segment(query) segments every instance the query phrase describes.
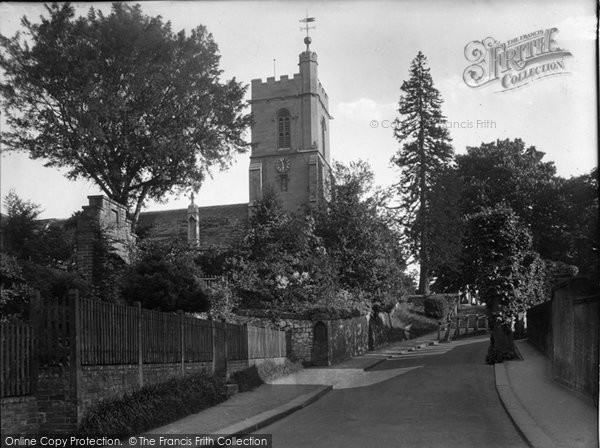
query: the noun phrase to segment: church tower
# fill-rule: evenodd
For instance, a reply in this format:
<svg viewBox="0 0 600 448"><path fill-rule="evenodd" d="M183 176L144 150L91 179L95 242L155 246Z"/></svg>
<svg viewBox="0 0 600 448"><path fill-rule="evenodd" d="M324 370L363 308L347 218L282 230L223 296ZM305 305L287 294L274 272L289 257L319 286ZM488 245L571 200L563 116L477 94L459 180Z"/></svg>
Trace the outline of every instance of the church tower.
<svg viewBox="0 0 600 448"><path fill-rule="evenodd" d="M311 39L307 36L304 41L307 49L299 55L299 72L290 79L286 74L277 80L273 77L267 78L266 83L259 79L252 80L251 89L251 110L254 121L251 138L252 146L249 172L250 208L262 198L264 190L271 187L278 195L285 209L291 212L301 211L304 205L312 207L321 205L328 199L330 170L329 119L328 97L318 78L317 71L318 65L316 53L310 50Z"/></svg>

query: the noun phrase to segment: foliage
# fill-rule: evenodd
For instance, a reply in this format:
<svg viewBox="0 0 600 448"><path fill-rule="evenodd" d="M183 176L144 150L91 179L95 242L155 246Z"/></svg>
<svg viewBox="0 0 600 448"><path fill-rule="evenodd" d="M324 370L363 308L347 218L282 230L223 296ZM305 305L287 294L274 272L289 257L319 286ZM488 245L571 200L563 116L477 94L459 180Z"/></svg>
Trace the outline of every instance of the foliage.
<svg viewBox="0 0 600 448"><path fill-rule="evenodd" d="M1 141L8 150L28 152L31 158L44 158L47 166L67 168L67 177L89 179L96 183L107 196L131 208L134 226L146 199L162 200L169 192L189 188L197 189L213 166L227 167L233 153L244 151L248 145L243 139L243 133L252 120L243 111L246 88L234 80L222 81L217 45L204 26L198 26L187 36L184 30L174 34L168 21L144 15L140 5L113 4L111 13L107 15L91 8L85 17L75 17L75 10L70 3L46 5L47 15L35 24L23 17L23 31L11 38L0 36L0 66L4 72L4 82L0 84L7 125Z"/></svg>
<svg viewBox="0 0 600 448"><path fill-rule="evenodd" d="M515 212L505 206L491 209L487 208L478 213L471 216L468 223L467 245L466 250L469 255L474 282L479 292L481 298L486 304L493 320L503 324L510 324L517 313L524 310L523 304L519 293L523 283L525 273L529 268L534 269L535 262L538 257L532 256L531 251L532 238L530 232L522 226Z"/></svg>
<svg viewBox="0 0 600 448"><path fill-rule="evenodd" d="M201 251L196 257L195 260L196 264L200 267L206 276L222 276L226 274L225 272L227 259L235 255L233 250L220 247L211 246L206 249Z"/></svg>
<svg viewBox="0 0 600 448"><path fill-rule="evenodd" d="M205 372L201 372L181 378L173 379L163 383L146 386L121 398L105 400L88 411L84 416L78 430L79 435L96 435L101 434L122 437L140 434L146 431L166 424L191 414L197 413L226 399L226 389L223 379L212 376Z"/></svg>
<svg viewBox="0 0 600 448"><path fill-rule="evenodd" d="M518 138L512 141L508 139L484 144L478 147L467 147L467 154L457 155L458 173L462 180L461 210L464 215L473 214L484 208L492 208L503 203L511 208L523 224L531 229L534 249L546 258L556 259L556 249L561 243L560 231L557 226L560 220L557 214L557 207L561 202L557 193L558 181L555 176L556 170L553 162L543 162L544 153L532 146L526 147L524 142Z"/></svg>
<svg viewBox="0 0 600 448"><path fill-rule="evenodd" d="M395 216L384 207L385 198L373 189L373 174L368 163L360 160L346 165L335 162L332 189L332 197L327 209L315 214L316 226L315 231L322 241L327 253L332 260L340 287L349 291L361 290L376 309L384 308L392 306L411 290L413 284L403 272L406 266L403 248L400 244L400 236L395 224Z"/></svg>
<svg viewBox="0 0 600 448"><path fill-rule="evenodd" d="M580 275L586 276L598 287L599 262L598 247L598 219L599 215L598 200L598 169L594 168L590 173L564 180L561 184L559 197L562 197L560 213L559 228L563 244L566 248L565 255L556 259L578 267Z"/></svg>
<svg viewBox="0 0 600 448"><path fill-rule="evenodd" d="M232 287L241 300L240 306L247 308L272 308L287 311L300 311L308 307L319 298L328 296L335 291L335 276L329 259L320 239L314 233L314 220L309 216L297 216L286 214L273 190L266 190L263 199L256 204L251 217L248 231L236 248L236 255L228 259L227 263Z"/></svg>
<svg viewBox="0 0 600 448"><path fill-rule="evenodd" d="M106 229L101 228L98 223L91 221L90 226L94 234L93 249L93 257L91 277L92 290L91 293L93 297L103 301L116 302L121 294L120 290L122 277L127 268L125 261L117 254L114 246L107 235Z"/></svg>
<svg viewBox="0 0 600 448"><path fill-rule="evenodd" d="M231 321L234 315L233 311L238 307L239 299L231 288L227 283L223 282L218 284L211 286L208 291L209 309L208 313L211 318L215 320L227 321Z"/></svg>
<svg viewBox="0 0 600 448"><path fill-rule="evenodd" d="M371 311L371 303L368 296L362 290L358 289L351 291L341 289L331 294L321 297L308 307L298 310L298 312L303 312L305 317L311 319L343 319L365 315Z"/></svg>
<svg viewBox="0 0 600 448"><path fill-rule="evenodd" d="M176 241L172 242L145 242L140 244L139 250L132 264L125 268L121 284L121 296L128 303L139 301L144 308L155 309L163 311L177 311L200 312L209 310L209 303L208 294L204 289L201 270L194 262L194 252L183 242Z"/></svg>
<svg viewBox="0 0 600 448"><path fill-rule="evenodd" d="M492 209L487 208L470 217L467 228L467 242L466 252L470 261L471 274L481 299L486 303L492 332L492 347L487 361L496 362L515 357L511 326L518 313L525 311L528 307L545 300L546 288L545 265L537 253L532 250L532 238L530 232L522 226L515 212L503 205Z"/></svg>
<svg viewBox="0 0 600 448"><path fill-rule="evenodd" d="M442 167L433 174L433 183L430 196L430 213L431 217L430 224L427 228L429 274L436 279L432 287L436 292L455 292L459 288L453 287L448 289L440 290L441 283L439 277L443 277L446 273L455 271L460 262L463 241L464 225L459 205L462 184L455 167Z"/></svg>
<svg viewBox="0 0 600 448"><path fill-rule="evenodd" d="M3 318L10 316L15 317L24 317L27 313L28 296L30 289L26 284L22 269L16 257L10 255L6 253L0 253L0 313Z"/></svg>
<svg viewBox="0 0 600 448"><path fill-rule="evenodd" d="M410 281L404 274L405 263L397 231L389 225L394 222L382 204L382 197L372 191L373 174L366 162L358 161L347 166L334 164L335 175L332 190L332 198L326 209L312 210L306 215L292 215L284 211L275 193L271 190L266 190L262 200L254 206L247 233L226 263L235 293L241 297L240 306L246 308L266 308L308 316L321 315L347 317L363 314L374 308L390 308L412 287Z"/></svg>
<svg viewBox="0 0 600 448"><path fill-rule="evenodd" d="M1 277L2 295L0 306L4 315L27 316L29 297L33 289L37 289L46 298L65 296L69 289L78 289L84 294L89 291L89 285L75 270L75 252L74 235L70 227L73 222L53 222L38 219L41 212L41 206L28 200L21 199L14 191L9 191L4 200L7 214L2 223L3 241L6 253L2 253Z"/></svg>
<svg viewBox="0 0 600 448"><path fill-rule="evenodd" d="M231 376L232 380L237 384L240 392L250 391L263 384L264 382L260 375L256 365L254 365L242 370L234 372Z"/></svg>
<svg viewBox="0 0 600 448"><path fill-rule="evenodd" d="M435 173L449 165L453 155L448 129L445 125L446 120L441 111L442 98L439 92L434 86L426 58L421 51L411 63L409 79L402 84L398 111L400 115L394 122L395 136L401 146L391 161L401 168L401 181L395 186L401 197L401 207L404 213L402 222L406 230L405 234L412 254L420 263L419 293L429 293L429 272L432 259L430 237L432 233L432 226L436 217L431 203L435 182Z"/></svg>
<svg viewBox="0 0 600 448"><path fill-rule="evenodd" d="M27 261L20 261L23 271L23 275L29 288L34 289L39 291L43 298L65 297L70 289L75 289L79 290L82 296L87 296L90 292L90 286L82 276L76 271L69 271L51 266L47 266Z"/></svg>
<svg viewBox="0 0 600 448"><path fill-rule="evenodd" d="M9 254L21 259L28 259L35 256L36 239L39 226L36 221L42 211L40 206L30 201L21 199L12 189L4 198L4 203L7 213L7 217L3 219L2 228L4 244L4 250Z"/></svg>
<svg viewBox="0 0 600 448"><path fill-rule="evenodd" d="M448 301L444 298L437 295L433 295L425 298L423 302L424 312L426 316L438 319L442 319L448 314L449 310L449 306Z"/></svg>

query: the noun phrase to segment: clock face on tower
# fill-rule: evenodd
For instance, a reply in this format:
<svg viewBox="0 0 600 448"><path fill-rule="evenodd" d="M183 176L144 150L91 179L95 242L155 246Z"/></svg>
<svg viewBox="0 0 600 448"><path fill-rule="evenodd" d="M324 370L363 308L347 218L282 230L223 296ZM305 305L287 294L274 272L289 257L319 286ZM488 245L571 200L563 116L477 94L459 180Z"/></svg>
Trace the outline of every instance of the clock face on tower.
<svg viewBox="0 0 600 448"><path fill-rule="evenodd" d="M281 158L276 161L276 170L280 173L285 173L289 171L290 167L290 161L286 158Z"/></svg>

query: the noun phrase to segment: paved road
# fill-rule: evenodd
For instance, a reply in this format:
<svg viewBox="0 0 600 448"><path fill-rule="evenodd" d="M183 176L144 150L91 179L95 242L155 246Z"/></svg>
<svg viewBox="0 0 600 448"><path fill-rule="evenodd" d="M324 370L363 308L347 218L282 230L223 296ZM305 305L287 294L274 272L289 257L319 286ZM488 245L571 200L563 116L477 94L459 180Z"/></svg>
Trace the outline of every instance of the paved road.
<svg viewBox="0 0 600 448"><path fill-rule="evenodd" d="M372 370L379 382L366 381L359 377L354 388L346 381L315 403L257 432L264 434L273 434L273 448L314 447L462 447L482 447L523 448L527 447L501 405L495 388L493 367L484 363L488 340L485 336L431 347L418 352L412 352L384 362Z"/></svg>

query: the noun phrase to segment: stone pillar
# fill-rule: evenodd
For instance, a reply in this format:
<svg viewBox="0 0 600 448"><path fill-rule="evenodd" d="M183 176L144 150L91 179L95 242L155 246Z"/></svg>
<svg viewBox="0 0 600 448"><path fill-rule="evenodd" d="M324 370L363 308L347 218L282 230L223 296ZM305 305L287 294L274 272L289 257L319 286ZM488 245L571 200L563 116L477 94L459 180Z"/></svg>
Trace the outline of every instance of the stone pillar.
<svg viewBox="0 0 600 448"><path fill-rule="evenodd" d="M199 223L199 210L197 206L194 202L193 196L192 195L191 203L188 207L187 214L187 222L188 230L187 239L189 245L195 247L199 246L200 242Z"/></svg>
<svg viewBox="0 0 600 448"><path fill-rule="evenodd" d="M103 232L114 253L128 263L130 259L130 247L135 240L131 230L131 222L127 217L127 210L125 206L102 195L88 197L89 204L82 207L83 211L77 221L76 241L77 249L77 268L86 279L93 281L94 266L96 255L96 244L99 232Z"/></svg>

